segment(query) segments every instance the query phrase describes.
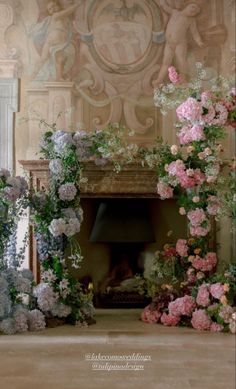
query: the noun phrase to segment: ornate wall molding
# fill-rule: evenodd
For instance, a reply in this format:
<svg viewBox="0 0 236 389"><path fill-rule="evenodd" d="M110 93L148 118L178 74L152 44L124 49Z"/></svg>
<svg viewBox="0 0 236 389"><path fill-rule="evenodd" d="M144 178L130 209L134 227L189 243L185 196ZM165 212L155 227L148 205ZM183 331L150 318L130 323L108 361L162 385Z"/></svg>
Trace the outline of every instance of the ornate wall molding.
<svg viewBox="0 0 236 389"><path fill-rule="evenodd" d="M0 167L3 167L12 170L14 169L14 132L13 127L14 123L13 118L13 113L18 111L18 79L12 78L0 78L0 135Z"/></svg>

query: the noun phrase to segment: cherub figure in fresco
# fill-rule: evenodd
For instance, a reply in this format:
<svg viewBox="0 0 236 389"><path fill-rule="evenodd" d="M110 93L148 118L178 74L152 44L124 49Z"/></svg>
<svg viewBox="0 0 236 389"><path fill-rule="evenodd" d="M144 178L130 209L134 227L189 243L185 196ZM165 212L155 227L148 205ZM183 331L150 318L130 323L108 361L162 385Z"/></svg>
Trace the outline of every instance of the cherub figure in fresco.
<svg viewBox="0 0 236 389"><path fill-rule="evenodd" d="M167 24L165 35L166 41L164 51L163 62L157 78L157 79L153 81L153 86L156 87L161 83L162 83L167 73L168 69L171 64L175 56L177 68L181 73L186 74L186 65L188 34L190 33L198 46L202 47L204 44L199 33L196 22L195 17L200 11L200 7L195 3L190 3L186 5L182 10L181 7L175 8L170 7L165 0L160 0L160 4L165 12L170 15L169 20Z"/></svg>
<svg viewBox="0 0 236 389"><path fill-rule="evenodd" d="M54 79L58 81L64 80L64 69L66 58L64 51L70 44L72 36L70 17L76 9L77 5L73 4L64 9L61 8L56 1L50 1L47 6L47 9L49 16L45 17L43 21L38 23L35 30L33 32L33 38L36 43L43 42L40 58L35 65L33 71L31 78L34 79L43 68L45 64L49 61L55 65Z"/></svg>

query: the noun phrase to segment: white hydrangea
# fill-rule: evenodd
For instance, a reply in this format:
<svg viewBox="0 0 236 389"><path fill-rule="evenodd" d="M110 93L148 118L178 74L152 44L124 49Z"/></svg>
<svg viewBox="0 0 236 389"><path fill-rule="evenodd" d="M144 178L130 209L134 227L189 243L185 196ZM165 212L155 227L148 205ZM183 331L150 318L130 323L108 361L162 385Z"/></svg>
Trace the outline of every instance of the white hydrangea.
<svg viewBox="0 0 236 389"><path fill-rule="evenodd" d="M72 183L68 183L61 185L58 190L59 196L60 199L64 201L70 201L74 199L77 193L77 190L74 184Z"/></svg>
<svg viewBox="0 0 236 389"><path fill-rule="evenodd" d="M78 219L76 218L71 218L68 220L68 224L67 222L65 230L65 235L69 237L70 236L72 236L80 231L80 227L81 225Z"/></svg>
<svg viewBox="0 0 236 389"><path fill-rule="evenodd" d="M51 234L55 237L57 237L65 233L66 227L66 223L64 219L62 218L58 218L60 219L53 219L50 224L49 226L49 230Z"/></svg>

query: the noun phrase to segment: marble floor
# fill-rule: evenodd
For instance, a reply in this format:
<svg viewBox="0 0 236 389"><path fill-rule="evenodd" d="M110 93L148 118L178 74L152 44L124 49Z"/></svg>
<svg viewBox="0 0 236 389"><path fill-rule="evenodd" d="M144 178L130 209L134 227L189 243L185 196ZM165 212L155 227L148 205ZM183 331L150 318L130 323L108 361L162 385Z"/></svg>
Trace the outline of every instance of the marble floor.
<svg viewBox="0 0 236 389"><path fill-rule="evenodd" d="M206 332L198 332L189 328L166 327L154 324L148 325L139 321L140 310L134 309L122 310L97 310L96 319L97 323L88 327L82 327L65 326L54 328L49 328L37 333L28 333L11 336L0 336L0 389L127 389L131 388L142 389L235 389L235 336L228 334L218 334Z"/></svg>

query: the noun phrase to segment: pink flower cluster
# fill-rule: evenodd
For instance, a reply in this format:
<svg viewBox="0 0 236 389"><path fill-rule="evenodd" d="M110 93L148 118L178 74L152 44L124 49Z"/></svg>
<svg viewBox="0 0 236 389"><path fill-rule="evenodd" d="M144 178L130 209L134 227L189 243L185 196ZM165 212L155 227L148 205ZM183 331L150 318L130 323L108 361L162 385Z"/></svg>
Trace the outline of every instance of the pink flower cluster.
<svg viewBox="0 0 236 389"><path fill-rule="evenodd" d="M141 314L141 320L147 323L154 324L152 323L157 323L161 315L161 313L156 310L152 310L150 307L150 305L147 305L149 306L145 307Z"/></svg>
<svg viewBox="0 0 236 389"><path fill-rule="evenodd" d="M162 181L159 181L157 185L157 192L160 196L162 200L163 199L172 198L173 196L173 188Z"/></svg>
<svg viewBox="0 0 236 389"><path fill-rule="evenodd" d="M189 120L187 121L195 122L200 121L202 114L202 106L200 102L199 102L195 99L191 97L189 97L186 101L181 104L176 110L177 115L180 121L184 121Z"/></svg>
<svg viewBox="0 0 236 389"><path fill-rule="evenodd" d="M178 298L175 300L169 303L168 310L169 308L169 314L174 315L172 316L177 316L179 317L183 315L187 316L191 316L192 313L196 306L195 300L192 296L186 295L184 297Z"/></svg>
<svg viewBox="0 0 236 389"><path fill-rule="evenodd" d="M179 239L176 244L176 250L178 254L182 257L188 256L188 250L187 241L184 239Z"/></svg>
<svg viewBox="0 0 236 389"><path fill-rule="evenodd" d="M194 124L193 126L189 125L187 125L183 126L178 135L180 142L182 145L190 143L194 141L196 141L205 140L204 127L203 125L199 124Z"/></svg>
<svg viewBox="0 0 236 389"><path fill-rule="evenodd" d="M174 84L180 83L182 81L182 77L178 74L174 66L172 66L168 68L168 74L170 81Z"/></svg>
<svg viewBox="0 0 236 389"><path fill-rule="evenodd" d="M190 234L193 236L206 236L207 234L210 230L210 225L209 221L206 217L206 215L203 209L201 208L197 208L193 210L192 210L187 213L187 216L190 222ZM204 226L201 224L204 223Z"/></svg>
<svg viewBox="0 0 236 389"><path fill-rule="evenodd" d="M215 267L217 263L217 260L216 253L212 252L208 252L205 257L206 258L202 258L198 255L195 256L192 262L192 265L195 269L203 271L212 271Z"/></svg>
<svg viewBox="0 0 236 389"><path fill-rule="evenodd" d="M180 319L180 316L175 316L171 314L168 314L164 312L161 317L161 323L166 326L175 326L179 323Z"/></svg>
<svg viewBox="0 0 236 389"><path fill-rule="evenodd" d="M201 185L205 180L205 176L204 173L202 173L200 169L186 169L184 162L182 160L178 159L179 160L173 161L168 165L165 168L165 169L171 177L172 176L177 177L179 183L181 187L186 189L188 188L192 188L197 185Z"/></svg>
<svg viewBox="0 0 236 389"><path fill-rule="evenodd" d="M194 328L198 330L209 330L211 326L211 321L206 312L204 309L198 309L193 312L192 317L191 323L193 327Z"/></svg>
<svg viewBox="0 0 236 389"><path fill-rule="evenodd" d="M218 282L218 283L211 284L209 289L212 296L213 297L217 299L219 299L225 294L224 285Z"/></svg>
<svg viewBox="0 0 236 389"><path fill-rule="evenodd" d="M192 210L187 213L187 216L192 226L198 226L202 224L206 219L206 216L204 210L200 208L195 208L197 209Z"/></svg>
<svg viewBox="0 0 236 389"><path fill-rule="evenodd" d="M209 286L207 284L203 284L199 287L198 292L196 299L197 304L201 306L206 307L210 305L210 301Z"/></svg>

